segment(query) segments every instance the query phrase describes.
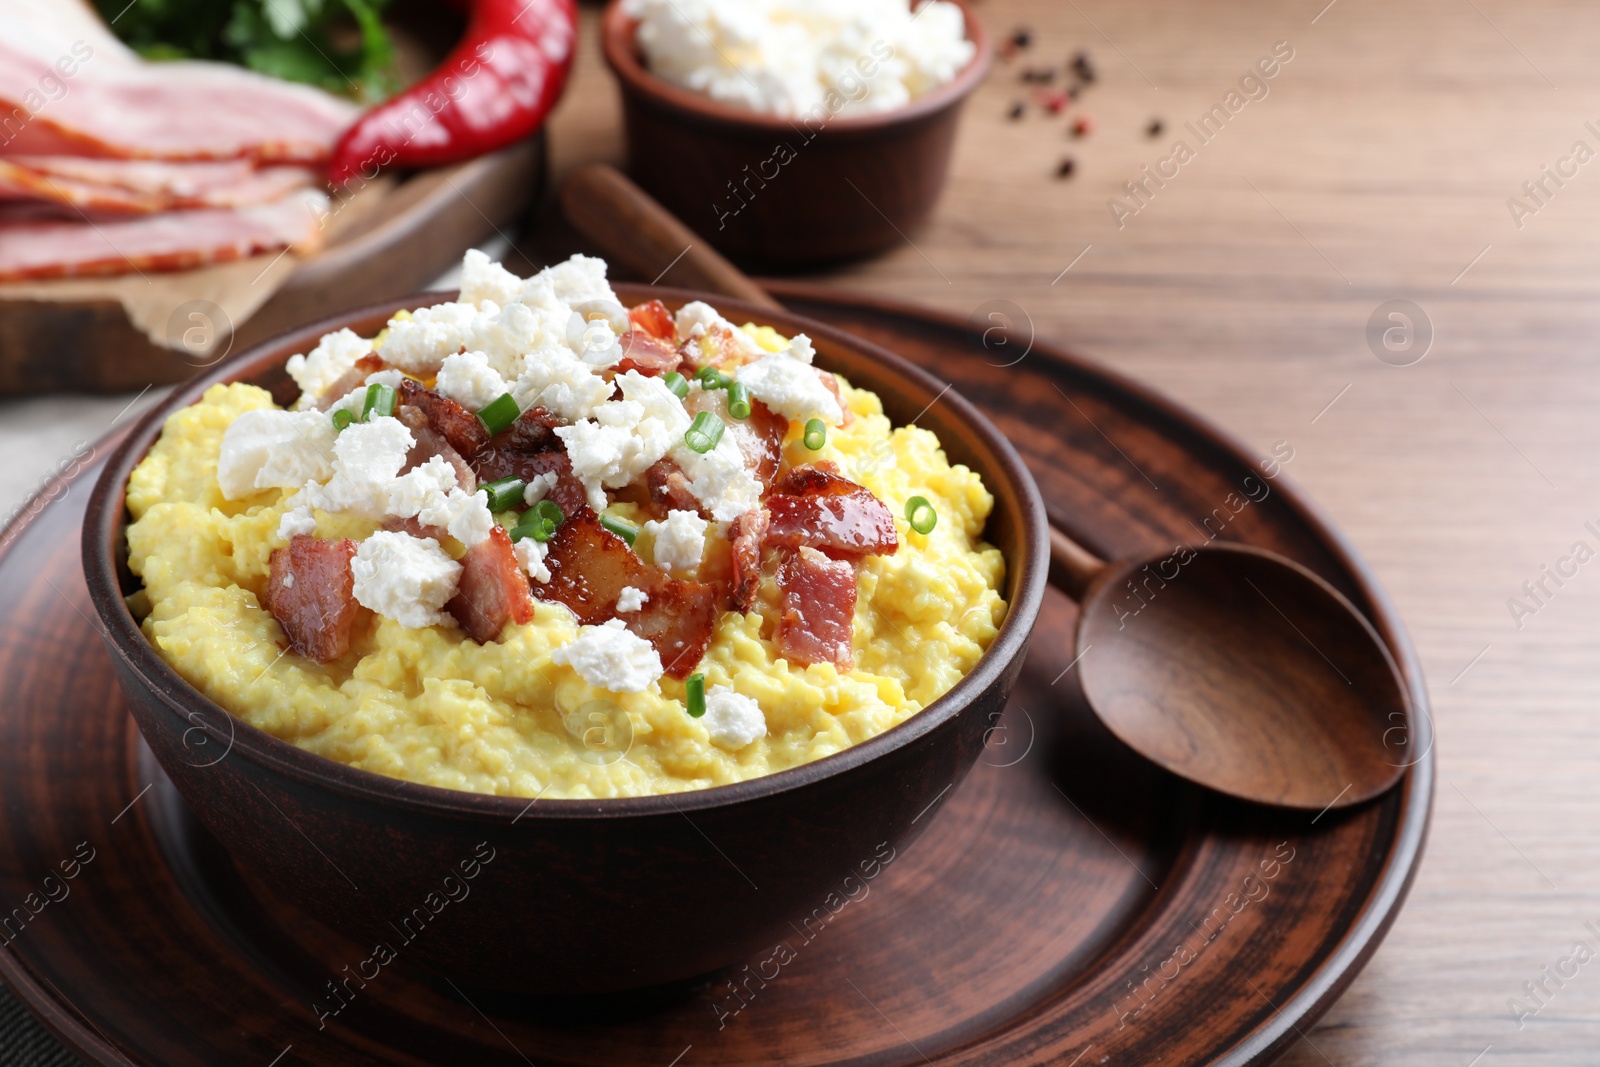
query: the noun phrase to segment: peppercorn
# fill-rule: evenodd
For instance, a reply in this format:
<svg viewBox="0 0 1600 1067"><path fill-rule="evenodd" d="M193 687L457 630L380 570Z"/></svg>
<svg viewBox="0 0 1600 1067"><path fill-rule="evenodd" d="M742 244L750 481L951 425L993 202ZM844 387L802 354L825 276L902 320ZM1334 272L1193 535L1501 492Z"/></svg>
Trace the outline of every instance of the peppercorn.
<svg viewBox="0 0 1600 1067"><path fill-rule="evenodd" d="M1087 53L1080 51L1073 56L1071 62L1071 68L1081 82L1086 84L1096 81L1096 74Z"/></svg>
<svg viewBox="0 0 1600 1067"><path fill-rule="evenodd" d="M1008 112L1008 118L1012 121L1018 121L1024 117L1026 110L1026 106L1024 102L1019 100L1013 103Z"/></svg>
<svg viewBox="0 0 1600 1067"><path fill-rule="evenodd" d="M1058 74L1055 67L1031 67L1025 69L1021 75L1021 80L1028 84L1049 84L1053 82Z"/></svg>
<svg viewBox="0 0 1600 1067"><path fill-rule="evenodd" d="M1076 165L1075 160L1071 157L1064 157L1060 162L1056 170L1056 177L1063 180L1069 178L1074 174Z"/></svg>
<svg viewBox="0 0 1600 1067"><path fill-rule="evenodd" d="M1153 138L1157 137L1164 131L1164 123L1158 116L1151 119L1146 129L1146 133L1148 137Z"/></svg>
<svg viewBox="0 0 1600 1067"><path fill-rule="evenodd" d="M1017 49L1025 49L1031 46L1032 40L1032 32L1026 27L1018 27L1013 32L1010 39L1010 43Z"/></svg>
<svg viewBox="0 0 1600 1067"><path fill-rule="evenodd" d="M1082 113L1076 117L1071 127L1072 137L1079 138L1085 137L1094 130L1095 124L1092 116L1086 113Z"/></svg>

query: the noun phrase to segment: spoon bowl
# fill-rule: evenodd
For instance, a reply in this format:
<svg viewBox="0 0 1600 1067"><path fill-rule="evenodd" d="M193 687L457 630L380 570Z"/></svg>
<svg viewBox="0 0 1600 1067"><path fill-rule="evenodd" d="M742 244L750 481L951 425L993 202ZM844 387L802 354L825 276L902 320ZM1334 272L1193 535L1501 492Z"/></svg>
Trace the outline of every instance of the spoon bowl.
<svg viewBox="0 0 1600 1067"><path fill-rule="evenodd" d="M1272 553L1244 546L1214 545L1107 565L1086 585L1076 634L1079 684L1097 715L1121 741L1171 772L1220 792L1260 803L1316 811L1359 803L1390 789L1408 766L1409 697L1397 666L1376 631L1347 599L1315 573Z"/></svg>

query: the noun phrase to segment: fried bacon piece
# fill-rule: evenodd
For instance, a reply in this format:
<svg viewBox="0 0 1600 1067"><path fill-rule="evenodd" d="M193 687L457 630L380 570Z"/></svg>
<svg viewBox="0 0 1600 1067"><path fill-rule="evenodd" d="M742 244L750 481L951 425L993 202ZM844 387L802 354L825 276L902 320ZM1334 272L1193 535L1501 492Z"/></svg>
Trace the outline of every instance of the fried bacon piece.
<svg viewBox="0 0 1600 1067"><path fill-rule="evenodd" d="M562 442L553 432L557 427L565 425L565 421L541 407L535 406L523 412L513 424L488 441L486 448L532 454L562 448Z"/></svg>
<svg viewBox="0 0 1600 1067"><path fill-rule="evenodd" d="M659 340L671 343L676 341L676 329L674 317L667 307L659 300L652 300L630 308L628 314L633 326Z"/></svg>
<svg viewBox="0 0 1600 1067"><path fill-rule="evenodd" d="M623 334L618 341L625 355L615 367L618 374L633 370L648 376L661 376L678 368L684 357L676 346L636 328Z"/></svg>
<svg viewBox="0 0 1600 1067"><path fill-rule="evenodd" d="M389 366L375 351L359 358L351 369L337 379L316 399L315 406L317 410L326 411L336 402L363 384L369 375L385 369Z"/></svg>
<svg viewBox="0 0 1600 1067"><path fill-rule="evenodd" d="M691 417L702 411L710 411L720 419L743 453L748 468L765 488L777 472L782 456L782 445L790 423L787 418L774 412L759 400L751 399L751 415L744 419L733 418L728 409L728 396L725 389L710 389L690 393L684 407Z"/></svg>
<svg viewBox="0 0 1600 1067"><path fill-rule="evenodd" d="M701 503L689 489L689 479L675 461L664 457L645 471L645 479L652 511L658 519L664 518L668 510L700 511Z"/></svg>
<svg viewBox="0 0 1600 1067"><path fill-rule="evenodd" d="M839 404L842 412L842 426L849 426L854 420L855 416L845 402L838 379L833 373L818 369L817 373L824 386L830 390Z"/></svg>
<svg viewBox="0 0 1600 1067"><path fill-rule="evenodd" d="M471 460L473 472L484 482L494 481L505 477L514 476L530 482L538 476L554 472L559 479L547 495L567 516L587 506L587 494L583 486L572 473L570 456L563 450L542 452L533 454L490 449L480 453Z"/></svg>
<svg viewBox="0 0 1600 1067"><path fill-rule="evenodd" d="M623 539L604 528L593 511L584 506L570 513L551 539L545 562L552 580L534 587L539 599L565 604L584 625L595 625L619 617L629 630L653 644L669 676L682 679L691 673L709 646L717 617L716 589L710 584L671 578L658 568L644 564ZM615 610L620 593L629 586L642 590L649 598L640 611L620 614Z"/></svg>
<svg viewBox="0 0 1600 1067"><path fill-rule="evenodd" d="M432 428L419 408L407 407L397 410L396 416L412 433L416 443L408 453L401 472L405 473L425 463L435 455L442 457L453 469L459 486L467 492L476 492L477 479L473 470L467 462L449 443L443 434Z"/></svg>
<svg viewBox="0 0 1600 1067"><path fill-rule="evenodd" d="M857 587L855 566L848 561L831 559L808 546L785 554L777 575L782 608L775 634L779 652L787 658L808 665L829 662L841 671L849 671L853 658L852 639Z"/></svg>
<svg viewBox="0 0 1600 1067"><path fill-rule="evenodd" d="M397 404L402 408L410 407L420 411L433 429L439 432L457 452L469 460L489 443L489 432L476 415L454 400L433 392L412 379L406 378L401 383Z"/></svg>
<svg viewBox="0 0 1600 1067"><path fill-rule="evenodd" d="M732 552L732 580L729 598L729 609L748 614L761 579L762 546L770 524L770 517L764 508L757 507L746 512L733 521L729 529Z"/></svg>
<svg viewBox="0 0 1600 1067"><path fill-rule="evenodd" d="M865 488L819 465L804 465L792 469L774 484L765 504L772 518L765 544L785 548L812 547L834 557L852 559L870 555L892 555L899 546L893 518L886 505Z"/></svg>
<svg viewBox="0 0 1600 1067"><path fill-rule="evenodd" d="M294 651L319 663L330 663L343 657L349 651L361 610L354 596L350 562L358 547L352 539L326 540L299 534L291 539L288 546L271 552L269 577L265 593L266 607L282 627Z"/></svg>
<svg viewBox="0 0 1600 1067"><path fill-rule="evenodd" d="M460 560L462 567L457 594L444 606L471 638L482 645L497 640L508 622L526 623L532 621L534 608L530 592L530 583L515 554L509 535L502 527L495 526L488 538L468 550Z"/></svg>
<svg viewBox="0 0 1600 1067"><path fill-rule="evenodd" d="M417 516L401 517L390 515L383 519L382 525L385 530L392 532L402 532L419 539L432 539L442 544L449 535L446 529L424 523Z"/></svg>

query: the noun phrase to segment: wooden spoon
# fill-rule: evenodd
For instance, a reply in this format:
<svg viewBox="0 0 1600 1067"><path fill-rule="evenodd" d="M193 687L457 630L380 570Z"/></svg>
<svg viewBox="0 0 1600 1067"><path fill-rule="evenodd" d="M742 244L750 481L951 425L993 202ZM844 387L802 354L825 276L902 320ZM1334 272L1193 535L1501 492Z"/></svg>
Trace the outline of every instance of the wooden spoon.
<svg viewBox="0 0 1600 1067"><path fill-rule="evenodd" d="M1300 565L1262 549L1218 543L1107 564L1052 526L1051 583L1080 604L1074 664L1088 706L1122 742L1174 774L1234 797L1276 806L1318 811L1358 804L1394 786L1408 764L1410 693L1382 639L1355 607L1331 585ZM569 221L614 260L639 275L779 309L768 294L613 167L595 164L577 169L560 194Z"/></svg>

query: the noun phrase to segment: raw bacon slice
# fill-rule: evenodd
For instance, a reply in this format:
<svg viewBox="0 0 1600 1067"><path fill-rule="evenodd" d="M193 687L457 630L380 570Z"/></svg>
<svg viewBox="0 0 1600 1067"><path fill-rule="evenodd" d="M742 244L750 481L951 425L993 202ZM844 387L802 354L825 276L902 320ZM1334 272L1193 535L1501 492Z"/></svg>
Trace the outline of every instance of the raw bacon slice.
<svg viewBox="0 0 1600 1067"><path fill-rule="evenodd" d="M807 665L829 662L841 671L850 670L853 657L853 627L857 588L855 568L850 562L832 559L811 548L803 547L786 555L778 570L777 581L781 597L781 611L776 633L779 652L785 657Z"/></svg>
<svg viewBox="0 0 1600 1067"><path fill-rule="evenodd" d="M550 473L557 474L557 482L549 491L546 498L551 500L568 516L587 506L587 492L572 473L570 457L564 450L530 454L492 449L481 452L471 460L472 470L481 481L488 482L512 476L531 482L535 477Z"/></svg>
<svg viewBox="0 0 1600 1067"><path fill-rule="evenodd" d="M638 329L625 332L619 340L624 355L615 368L618 374L633 370L648 376L662 376L678 368L683 358L681 352L673 345Z"/></svg>
<svg viewBox="0 0 1600 1067"><path fill-rule="evenodd" d="M676 330L674 317L667 307L659 300L652 300L629 308L629 318L633 326L659 340L674 344L676 338Z"/></svg>
<svg viewBox="0 0 1600 1067"><path fill-rule="evenodd" d="M682 679L692 672L709 646L717 617L716 589L707 583L674 579L655 567L644 564L623 539L603 527L593 511L584 506L569 514L551 539L545 561L552 579L534 587L539 599L565 604L584 625L595 625L619 617L632 632L654 645L669 676ZM615 607L623 589L631 586L647 593L648 599L640 611L619 614Z"/></svg>
<svg viewBox="0 0 1600 1067"><path fill-rule="evenodd" d="M487 539L469 549L459 561L463 567L456 594L445 607L473 640L485 645L499 638L507 622L527 623L532 621L534 609L527 576L518 562L509 535L502 527L495 526Z"/></svg>
<svg viewBox="0 0 1600 1067"><path fill-rule="evenodd" d="M358 107L320 91L225 64L197 61L147 63L116 39L85 5L74 0L2 0L0 8L0 125L9 151L38 154L71 145L70 154L172 160L248 158L314 164L326 161L339 134L357 117ZM66 91L44 98L40 86L61 85Z"/></svg>
<svg viewBox="0 0 1600 1067"><path fill-rule="evenodd" d="M282 627L294 651L319 663L330 663L343 657L350 649L361 607L354 597L350 562L358 548L354 539L326 540L306 535L296 535L286 548L274 550L269 557L269 576L265 596L267 609Z"/></svg>
<svg viewBox="0 0 1600 1067"><path fill-rule="evenodd" d="M691 416L702 411L710 411L720 419L743 453L748 468L764 487L770 483L780 464L783 444L789 423L787 418L774 412L759 400L751 399L751 415L744 419L736 419L729 413L727 391L720 389L692 391L685 402L685 408Z"/></svg>
<svg viewBox="0 0 1600 1067"><path fill-rule="evenodd" d="M898 549L898 538L893 518L886 505L865 488L819 466L808 465L794 468L775 484L765 503L772 520L765 544L784 548L813 547L831 556L851 559L869 555L891 555Z"/></svg>
<svg viewBox="0 0 1600 1067"><path fill-rule="evenodd" d="M770 518L765 509L758 507L744 513L734 520L729 529L732 553L732 587L730 595L730 609L747 614L753 602L761 578L762 546L770 524Z"/></svg>
<svg viewBox="0 0 1600 1067"><path fill-rule="evenodd" d="M235 163L211 164L145 163L138 161L83 159L79 161L90 166L59 168L54 172L24 165L24 161L35 157L0 157L0 197L41 199L88 211L142 214L201 207L233 207L274 201L297 189L309 188L319 183L314 172L304 167L274 166L255 171L243 160L244 173L228 184L213 184L209 188L197 183L188 183L195 191L182 193L171 189L143 189L130 187L130 183L100 180L61 171L108 171L116 167L163 167L171 171L187 167L233 167ZM48 157L53 162L73 157Z"/></svg>
<svg viewBox="0 0 1600 1067"><path fill-rule="evenodd" d="M289 247L302 251L314 250L320 243L319 219L326 215L328 200L321 192L306 190L271 204L235 209L204 209L135 217L116 221L45 221L10 223L0 227L0 281L188 269Z"/></svg>
<svg viewBox="0 0 1600 1067"><path fill-rule="evenodd" d="M487 429L478 417L454 400L429 390L413 379L407 378L402 381L398 401L400 407L417 409L425 416L430 426L444 436L453 449L469 460L489 443L490 436Z"/></svg>

